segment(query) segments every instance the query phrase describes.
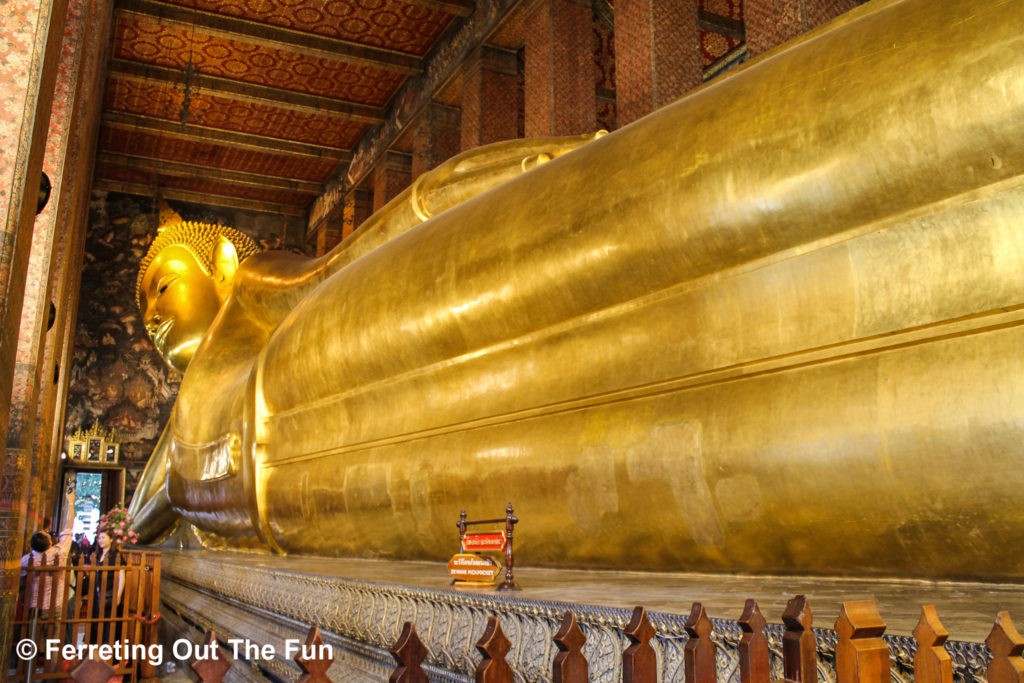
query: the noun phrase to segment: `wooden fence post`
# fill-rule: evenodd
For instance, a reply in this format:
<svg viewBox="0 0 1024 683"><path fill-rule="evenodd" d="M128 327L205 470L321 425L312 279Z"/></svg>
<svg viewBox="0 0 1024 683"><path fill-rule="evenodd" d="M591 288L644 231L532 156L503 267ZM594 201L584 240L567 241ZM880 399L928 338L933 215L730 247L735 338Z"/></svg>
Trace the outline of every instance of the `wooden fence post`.
<svg viewBox="0 0 1024 683"><path fill-rule="evenodd" d="M227 656L220 647L213 630L209 630L206 635L204 652L207 658L195 661L191 665L203 683L221 683L223 677L232 665Z"/></svg>
<svg viewBox="0 0 1024 683"><path fill-rule="evenodd" d="M144 580L140 589L140 605L137 613L141 623L142 642L146 645L147 650L157 646L159 637L159 628L158 623L161 618L160 610L161 552L155 552L147 551L142 554L143 575ZM148 658L144 658L139 662L140 672L140 683L154 683L158 681L156 667Z"/></svg>
<svg viewBox="0 0 1024 683"><path fill-rule="evenodd" d="M315 625L310 627L304 646L294 659L304 673L295 683L332 683L331 679L327 676L327 672L334 660L329 648L326 647L319 628ZM313 657L306 657L311 653Z"/></svg>
<svg viewBox="0 0 1024 683"><path fill-rule="evenodd" d="M554 657L553 666L553 683L587 683L589 674L587 661L583 654L582 649L586 639L574 613L570 611L566 611L558 631L553 639L559 651Z"/></svg>
<svg viewBox="0 0 1024 683"><path fill-rule="evenodd" d="M877 610L874 600L845 601L835 625L838 638L835 654L837 683L890 683L889 648L881 637L886 626Z"/></svg>
<svg viewBox="0 0 1024 683"><path fill-rule="evenodd" d="M477 683L513 683L513 673L505 658L511 647L511 643L502 631L498 617L492 615L488 619L485 631L475 645L478 651L482 654L483 658L476 668L475 679Z"/></svg>
<svg viewBox="0 0 1024 683"><path fill-rule="evenodd" d="M756 600L748 599L738 622L743 633L739 643L739 655L740 677L741 683L767 683L770 679L770 665L768 640L764 633L764 629L767 623L757 604Z"/></svg>
<svg viewBox="0 0 1024 683"><path fill-rule="evenodd" d="M657 665L656 654L649 641L655 635L655 631L649 620L645 609L641 606L637 606L634 610L630 621L624 631L631 644L623 651L623 683L656 683Z"/></svg>
<svg viewBox="0 0 1024 683"><path fill-rule="evenodd" d="M994 656L987 669L987 677L988 683L1017 683L1024 682L1024 661L1020 656L1024 651L1024 640L1015 627L1007 611L1000 611L997 616L995 623L984 643Z"/></svg>
<svg viewBox="0 0 1024 683"><path fill-rule="evenodd" d="M797 595L789 600L781 618L786 626L782 644L784 679L787 683L817 683L817 643L812 629L813 617L809 604L804 595Z"/></svg>
<svg viewBox="0 0 1024 683"><path fill-rule="evenodd" d="M939 619L934 605L924 605L919 621L912 632L917 642L917 649L914 659L914 679L916 683L953 683L952 660L944 645L949 635Z"/></svg>
<svg viewBox="0 0 1024 683"><path fill-rule="evenodd" d="M695 602L687 619L684 626L689 638L684 647L685 683L716 683L716 653L715 646L711 639L712 625L710 619L701 603Z"/></svg>
<svg viewBox="0 0 1024 683"><path fill-rule="evenodd" d="M416 632L413 622L406 620L398 640L390 651L398 664L398 666L389 679L389 683L428 683L428 679L421 666L428 653L427 648L423 645Z"/></svg>

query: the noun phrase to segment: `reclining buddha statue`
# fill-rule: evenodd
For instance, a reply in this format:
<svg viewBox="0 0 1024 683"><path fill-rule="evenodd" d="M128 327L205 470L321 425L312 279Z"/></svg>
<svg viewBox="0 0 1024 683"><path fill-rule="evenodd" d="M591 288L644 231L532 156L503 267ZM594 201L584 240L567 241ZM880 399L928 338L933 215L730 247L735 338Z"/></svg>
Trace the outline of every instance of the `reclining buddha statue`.
<svg viewBox="0 0 1024 683"><path fill-rule="evenodd" d="M527 564L660 569L940 577L1020 578L1024 572L1024 490L1016 476L1024 433L1024 20L1024 3L1001 0L875 0L618 131L588 138L513 141L465 153L425 175L322 259L258 252L234 231L184 223L161 231L141 268L138 297L153 341L171 364L185 372L175 409L132 504L150 540L179 518L211 545L301 554L442 559L454 552L459 510L491 515L512 501L518 516L517 555Z"/></svg>

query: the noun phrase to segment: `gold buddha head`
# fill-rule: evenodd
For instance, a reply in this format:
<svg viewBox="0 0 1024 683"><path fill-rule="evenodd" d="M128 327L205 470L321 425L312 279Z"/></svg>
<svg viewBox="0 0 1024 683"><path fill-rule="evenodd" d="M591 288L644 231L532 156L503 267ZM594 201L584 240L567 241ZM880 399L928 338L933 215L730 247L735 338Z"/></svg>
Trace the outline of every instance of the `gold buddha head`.
<svg viewBox="0 0 1024 683"><path fill-rule="evenodd" d="M260 250L252 240L239 231L223 226L177 220L162 227L141 262L136 291L137 301L144 325L156 348L172 368L183 374L230 291L239 262Z"/></svg>

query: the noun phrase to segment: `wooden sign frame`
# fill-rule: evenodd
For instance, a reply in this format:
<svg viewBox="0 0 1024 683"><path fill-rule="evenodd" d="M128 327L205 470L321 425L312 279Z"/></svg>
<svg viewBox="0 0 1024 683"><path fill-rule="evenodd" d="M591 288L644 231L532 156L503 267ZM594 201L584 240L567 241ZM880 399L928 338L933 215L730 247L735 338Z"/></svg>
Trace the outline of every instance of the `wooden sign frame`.
<svg viewBox="0 0 1024 683"><path fill-rule="evenodd" d="M460 551L466 553L473 549L466 549L465 542L468 527L478 525L504 523L504 530L496 533L504 534L505 570L505 577L503 582L497 586L497 590L519 590L519 585L514 581L513 529L519 520L513 513L513 507L510 501L506 508L506 514L504 518L468 521L465 508L461 511L460 518L456 525L459 529L460 535Z"/></svg>

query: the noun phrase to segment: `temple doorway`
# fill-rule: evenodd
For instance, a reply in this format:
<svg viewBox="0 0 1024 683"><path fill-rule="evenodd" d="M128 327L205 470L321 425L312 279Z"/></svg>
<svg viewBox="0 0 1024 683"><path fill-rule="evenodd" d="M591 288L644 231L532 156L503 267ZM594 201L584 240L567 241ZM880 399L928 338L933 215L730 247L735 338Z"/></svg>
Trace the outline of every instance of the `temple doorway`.
<svg viewBox="0 0 1024 683"><path fill-rule="evenodd" d="M95 543L100 516L115 506L124 504L124 468L118 468L66 468L63 477L63 491L74 490L75 495L73 531L75 535L82 533L88 538L91 544Z"/></svg>

